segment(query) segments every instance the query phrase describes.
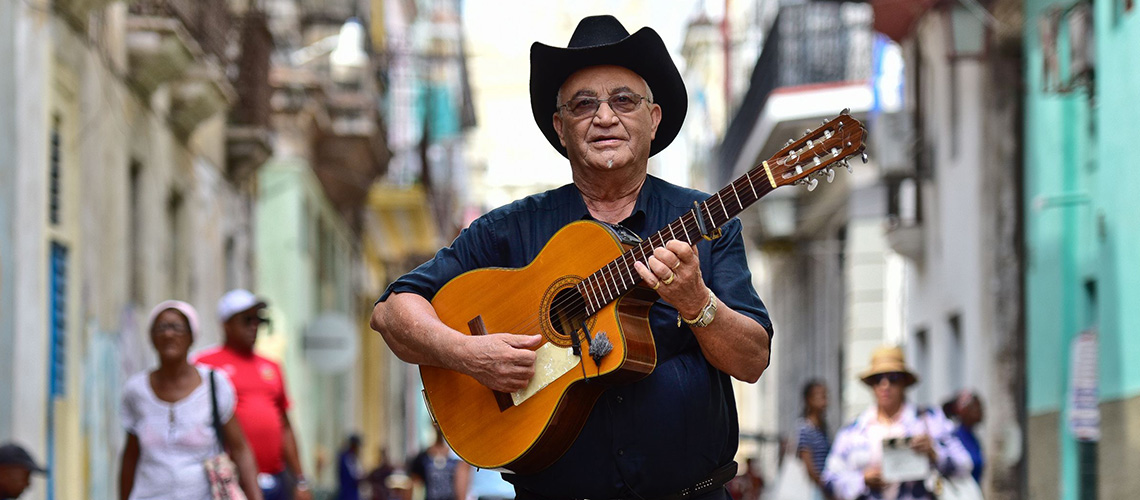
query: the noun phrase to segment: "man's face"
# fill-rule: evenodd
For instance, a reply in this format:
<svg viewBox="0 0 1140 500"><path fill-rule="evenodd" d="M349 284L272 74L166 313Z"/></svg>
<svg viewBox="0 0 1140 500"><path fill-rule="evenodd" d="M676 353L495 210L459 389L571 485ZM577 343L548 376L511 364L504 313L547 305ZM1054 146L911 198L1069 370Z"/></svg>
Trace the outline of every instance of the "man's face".
<svg viewBox="0 0 1140 500"><path fill-rule="evenodd" d="M582 98L596 98L602 100L595 112L575 117L569 106L560 107L553 115L554 128L567 152L572 165L592 170L615 170L633 165L647 166L651 145L661 119L661 107L648 101L648 89L643 79L631 70L617 66L593 66L574 72L562 85L559 92L560 106ZM642 101L628 113L616 110L606 100L617 94L636 94Z"/></svg>
<svg viewBox="0 0 1140 500"><path fill-rule="evenodd" d="M0 497L7 498L17 498L30 486L30 481L31 471L26 468L17 466L5 465L0 467Z"/></svg>
<svg viewBox="0 0 1140 500"><path fill-rule="evenodd" d="M227 343L234 345L247 350L252 350L257 338L259 328L262 322L262 318L259 314L260 308L253 308L248 310L238 313L229 318L223 325L227 339Z"/></svg>

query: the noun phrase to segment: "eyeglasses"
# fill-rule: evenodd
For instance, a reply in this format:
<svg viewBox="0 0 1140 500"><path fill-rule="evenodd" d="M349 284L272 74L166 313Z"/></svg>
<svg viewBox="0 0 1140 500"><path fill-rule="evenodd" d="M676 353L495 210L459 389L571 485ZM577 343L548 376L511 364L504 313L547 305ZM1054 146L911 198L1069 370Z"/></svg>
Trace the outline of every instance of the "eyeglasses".
<svg viewBox="0 0 1140 500"><path fill-rule="evenodd" d="M625 114L635 112L643 99L649 101L646 97L630 92L621 92L611 95L606 99L588 96L582 96L574 98L561 105L559 109L565 108L573 118L582 118L596 114L602 102L606 102L614 112Z"/></svg>
<svg viewBox="0 0 1140 500"><path fill-rule="evenodd" d="M890 384L894 385L902 383L905 379L904 373L894 372L878 374L869 377L870 385L875 386L879 385L882 380L886 379Z"/></svg>
<svg viewBox="0 0 1140 500"><path fill-rule="evenodd" d="M179 323L159 323L152 326L151 332L155 334L162 333L168 331L181 334L189 333L189 328L187 325Z"/></svg>
<svg viewBox="0 0 1140 500"><path fill-rule="evenodd" d="M248 326L258 326L263 323L269 323L268 319L259 316L253 315L247 316L240 316L233 318L240 324Z"/></svg>

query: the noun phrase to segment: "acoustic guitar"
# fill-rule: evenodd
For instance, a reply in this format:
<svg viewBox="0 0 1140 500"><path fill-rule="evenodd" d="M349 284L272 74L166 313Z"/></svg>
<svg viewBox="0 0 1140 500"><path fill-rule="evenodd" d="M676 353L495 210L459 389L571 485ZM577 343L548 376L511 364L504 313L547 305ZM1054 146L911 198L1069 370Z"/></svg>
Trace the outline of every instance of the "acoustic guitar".
<svg viewBox="0 0 1140 500"><path fill-rule="evenodd" d="M639 244L625 245L609 226L588 221L573 222L558 231L528 266L521 268L490 268L471 271L456 277L441 288L431 302L444 324L473 336L499 331L544 337L536 352L536 373L526 389L510 394L493 391L469 376L429 365L420 367L427 406L447 442L462 459L476 467L524 473L538 472L558 459L575 440L598 397L608 386L636 381L651 373L656 363L656 352L647 317L658 295L643 284L632 263L645 259L671 238L691 243L720 235L717 229L769 192L783 185L800 184L813 189L821 177L830 181L834 175L833 165L847 166L847 158L864 150L865 128L846 111L787 146L703 202L696 202L691 210Z"/></svg>

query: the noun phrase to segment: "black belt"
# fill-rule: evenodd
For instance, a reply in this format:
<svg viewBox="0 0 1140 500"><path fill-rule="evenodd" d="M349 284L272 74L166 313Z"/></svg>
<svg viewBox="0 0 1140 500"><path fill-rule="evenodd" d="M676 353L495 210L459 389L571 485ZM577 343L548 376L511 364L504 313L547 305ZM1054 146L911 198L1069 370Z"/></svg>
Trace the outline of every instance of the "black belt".
<svg viewBox="0 0 1140 500"><path fill-rule="evenodd" d="M722 487L736 476L739 467L735 461L730 461L729 463L713 471L709 476L693 485L673 493L650 500L686 500L693 499ZM563 497L550 497L538 494L520 487L516 487L516 500L589 500ZM625 500L623 499L612 499L616 500Z"/></svg>

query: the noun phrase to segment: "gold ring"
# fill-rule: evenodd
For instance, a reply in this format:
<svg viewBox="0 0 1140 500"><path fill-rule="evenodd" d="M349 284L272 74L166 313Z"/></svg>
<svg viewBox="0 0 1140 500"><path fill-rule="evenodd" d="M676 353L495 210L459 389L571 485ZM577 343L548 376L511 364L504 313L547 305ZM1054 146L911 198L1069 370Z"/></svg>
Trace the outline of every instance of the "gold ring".
<svg viewBox="0 0 1140 500"><path fill-rule="evenodd" d="M661 283L660 280L654 284L651 288L653 289L651 290L657 290L660 286Z"/></svg>
<svg viewBox="0 0 1140 500"><path fill-rule="evenodd" d="M660 281L665 285L669 285L674 281L675 275L675 274L671 272L670 276Z"/></svg>
<svg viewBox="0 0 1140 500"><path fill-rule="evenodd" d="M674 266L673 264L672 269L674 269L674 270L680 267L681 265L681 261L678 261Z"/></svg>

